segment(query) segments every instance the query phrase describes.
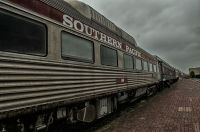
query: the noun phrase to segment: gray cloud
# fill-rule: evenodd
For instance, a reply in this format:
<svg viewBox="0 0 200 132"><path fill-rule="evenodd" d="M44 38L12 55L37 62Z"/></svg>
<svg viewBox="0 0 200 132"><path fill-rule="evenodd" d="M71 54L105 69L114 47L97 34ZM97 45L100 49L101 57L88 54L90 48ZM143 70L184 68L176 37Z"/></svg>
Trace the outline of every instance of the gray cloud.
<svg viewBox="0 0 200 132"><path fill-rule="evenodd" d="M191 67L200 66L200 0L168 0L166 1L160 0L104 0L106 1L99 0L81 0L88 4L101 13L131 35L135 37L138 44L140 46L149 52L157 55L161 57L167 61L174 66L184 71L184 72L188 72L188 68Z"/></svg>

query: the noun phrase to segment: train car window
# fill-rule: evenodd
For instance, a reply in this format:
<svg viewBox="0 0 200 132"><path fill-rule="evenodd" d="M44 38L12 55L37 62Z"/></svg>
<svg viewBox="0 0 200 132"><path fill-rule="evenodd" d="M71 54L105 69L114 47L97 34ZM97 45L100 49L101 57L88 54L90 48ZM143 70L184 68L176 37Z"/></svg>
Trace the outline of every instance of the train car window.
<svg viewBox="0 0 200 132"><path fill-rule="evenodd" d="M118 65L118 61L117 50L112 49L104 46L102 44L101 46L101 52L100 50L101 54L101 63L102 65L113 66L117 67Z"/></svg>
<svg viewBox="0 0 200 132"><path fill-rule="evenodd" d="M132 57L133 63L133 69L135 69L135 57Z"/></svg>
<svg viewBox="0 0 200 132"><path fill-rule="evenodd" d="M46 43L47 31L46 26L43 24L27 18L10 13L6 12L0 10L0 51L17 53L22 54L34 55L39 56L45 56L47 53Z"/></svg>
<svg viewBox="0 0 200 132"><path fill-rule="evenodd" d="M124 68L127 69L133 69L134 67L134 62L133 57L126 54L124 54Z"/></svg>
<svg viewBox="0 0 200 132"><path fill-rule="evenodd" d="M162 72L165 73L165 67L163 65Z"/></svg>
<svg viewBox="0 0 200 132"><path fill-rule="evenodd" d="M77 36L63 31L61 34L62 34L62 56L64 59L68 59L77 61L81 61L85 62L92 63L94 62L93 58L94 54L94 47L93 42Z"/></svg>
<svg viewBox="0 0 200 132"><path fill-rule="evenodd" d="M149 71L152 72L153 72L153 64L149 63Z"/></svg>
<svg viewBox="0 0 200 132"><path fill-rule="evenodd" d="M157 71L156 65L153 65L154 72L158 72Z"/></svg>
<svg viewBox="0 0 200 132"><path fill-rule="evenodd" d="M136 69L138 70L142 70L142 60L136 58Z"/></svg>
<svg viewBox="0 0 200 132"><path fill-rule="evenodd" d="M148 63L145 61L143 61L143 70L148 71Z"/></svg>

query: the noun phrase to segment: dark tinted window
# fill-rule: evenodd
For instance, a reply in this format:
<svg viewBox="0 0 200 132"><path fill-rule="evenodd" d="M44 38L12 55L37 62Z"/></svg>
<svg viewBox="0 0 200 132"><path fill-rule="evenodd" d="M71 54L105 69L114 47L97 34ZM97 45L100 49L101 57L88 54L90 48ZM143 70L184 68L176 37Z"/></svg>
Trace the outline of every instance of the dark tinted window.
<svg viewBox="0 0 200 132"><path fill-rule="evenodd" d="M153 72L153 64L151 63L149 63L149 71L152 72Z"/></svg>
<svg viewBox="0 0 200 132"><path fill-rule="evenodd" d="M148 71L148 63L145 61L143 61L143 70Z"/></svg>
<svg viewBox="0 0 200 132"><path fill-rule="evenodd" d="M87 40L83 38L77 36L64 32L62 32L62 55L63 57L67 57L68 59L72 59L80 61L93 62L93 45L92 41Z"/></svg>
<svg viewBox="0 0 200 132"><path fill-rule="evenodd" d="M157 72L157 69L156 65L153 65L154 72Z"/></svg>
<svg viewBox="0 0 200 132"><path fill-rule="evenodd" d="M124 68L129 69L133 69L134 67L133 57L128 55L124 54Z"/></svg>
<svg viewBox="0 0 200 132"><path fill-rule="evenodd" d="M138 59L136 59L136 69L138 70L142 70L142 60Z"/></svg>
<svg viewBox="0 0 200 132"><path fill-rule="evenodd" d="M103 46L101 46L101 63L102 65L115 66L117 67L118 66L117 55L117 51L107 47Z"/></svg>
<svg viewBox="0 0 200 132"><path fill-rule="evenodd" d="M42 24L26 18L19 16L13 14L7 13L0 11L0 51L12 52L24 54L37 55L42 56L46 55L46 29L45 25Z"/></svg>

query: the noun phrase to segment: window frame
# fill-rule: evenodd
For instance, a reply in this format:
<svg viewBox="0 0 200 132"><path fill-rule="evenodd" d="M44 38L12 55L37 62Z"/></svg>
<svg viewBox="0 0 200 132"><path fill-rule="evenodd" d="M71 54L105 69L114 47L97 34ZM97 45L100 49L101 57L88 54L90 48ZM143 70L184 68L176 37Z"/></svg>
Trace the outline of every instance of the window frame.
<svg viewBox="0 0 200 132"><path fill-rule="evenodd" d="M153 70L156 74L157 70L157 65L155 64L153 64Z"/></svg>
<svg viewBox="0 0 200 132"><path fill-rule="evenodd" d="M149 72L154 72L154 71L153 67L154 69L153 65L155 64L149 62L148 65L149 63Z"/></svg>
<svg viewBox="0 0 200 132"><path fill-rule="evenodd" d="M143 71L149 71L149 66L148 61L144 60L142 60L143 70ZM146 62L147 66L147 70L144 68L144 62Z"/></svg>
<svg viewBox="0 0 200 132"><path fill-rule="evenodd" d="M135 57L125 53L123 55L123 65L124 69L129 70L134 70L135 68ZM126 55L130 57L131 57L132 61L132 65L133 63L132 68L126 68L125 65L125 55Z"/></svg>
<svg viewBox="0 0 200 132"><path fill-rule="evenodd" d="M69 60L79 62L81 62L93 64L95 63L95 46L93 41L85 38L81 36L79 36L73 33L65 31L66 30L62 30L60 33L60 37L61 43L60 42L61 46L60 45L61 49L61 58L64 60ZM70 34L71 35L84 40L89 41L91 42L92 46L92 61L91 61L88 59L81 58L73 56L67 55L68 56L64 56L62 50L63 52L63 46L62 33Z"/></svg>
<svg viewBox="0 0 200 132"><path fill-rule="evenodd" d="M136 57L134 56L132 56L133 62L133 70L137 69L136 68Z"/></svg>
<svg viewBox="0 0 200 132"><path fill-rule="evenodd" d="M104 66L118 67L119 67L118 56L118 50L113 48L111 48L102 44L100 46L100 64ZM104 47L115 51L116 53L117 65L116 66L103 64L102 61L102 54L101 50L102 52L102 47Z"/></svg>
<svg viewBox="0 0 200 132"><path fill-rule="evenodd" d="M143 66L142 59L138 58L135 58L135 69L139 71L142 71L143 70ZM140 67L141 65L141 68L139 69L137 69L137 61L138 59L141 63Z"/></svg>
<svg viewBox="0 0 200 132"><path fill-rule="evenodd" d="M22 53L17 51L1 50L0 51L1 52L13 54L26 55L28 55L36 57L47 57L48 53L48 48L49 50L48 43L48 29L47 25L43 22L29 17L16 13L3 9L0 9L0 13L10 16L14 18L16 18L22 21L23 21L37 25L43 26L44 30L45 28L44 34L45 32L44 37L45 35L44 40L45 40L44 45L44 55L43 53L39 54L26 53Z"/></svg>

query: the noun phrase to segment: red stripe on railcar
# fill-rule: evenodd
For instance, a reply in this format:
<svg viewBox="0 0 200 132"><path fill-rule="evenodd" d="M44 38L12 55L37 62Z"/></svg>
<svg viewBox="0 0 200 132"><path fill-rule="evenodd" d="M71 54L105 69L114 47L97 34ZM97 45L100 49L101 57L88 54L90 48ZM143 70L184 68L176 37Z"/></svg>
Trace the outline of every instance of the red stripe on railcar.
<svg viewBox="0 0 200 132"><path fill-rule="evenodd" d="M33 0L35 1L31 0L8 0L19 5L26 8L38 13L53 19L62 23L63 19L63 16L65 14L60 11L54 8L53 8L46 4L38 0Z"/></svg>

